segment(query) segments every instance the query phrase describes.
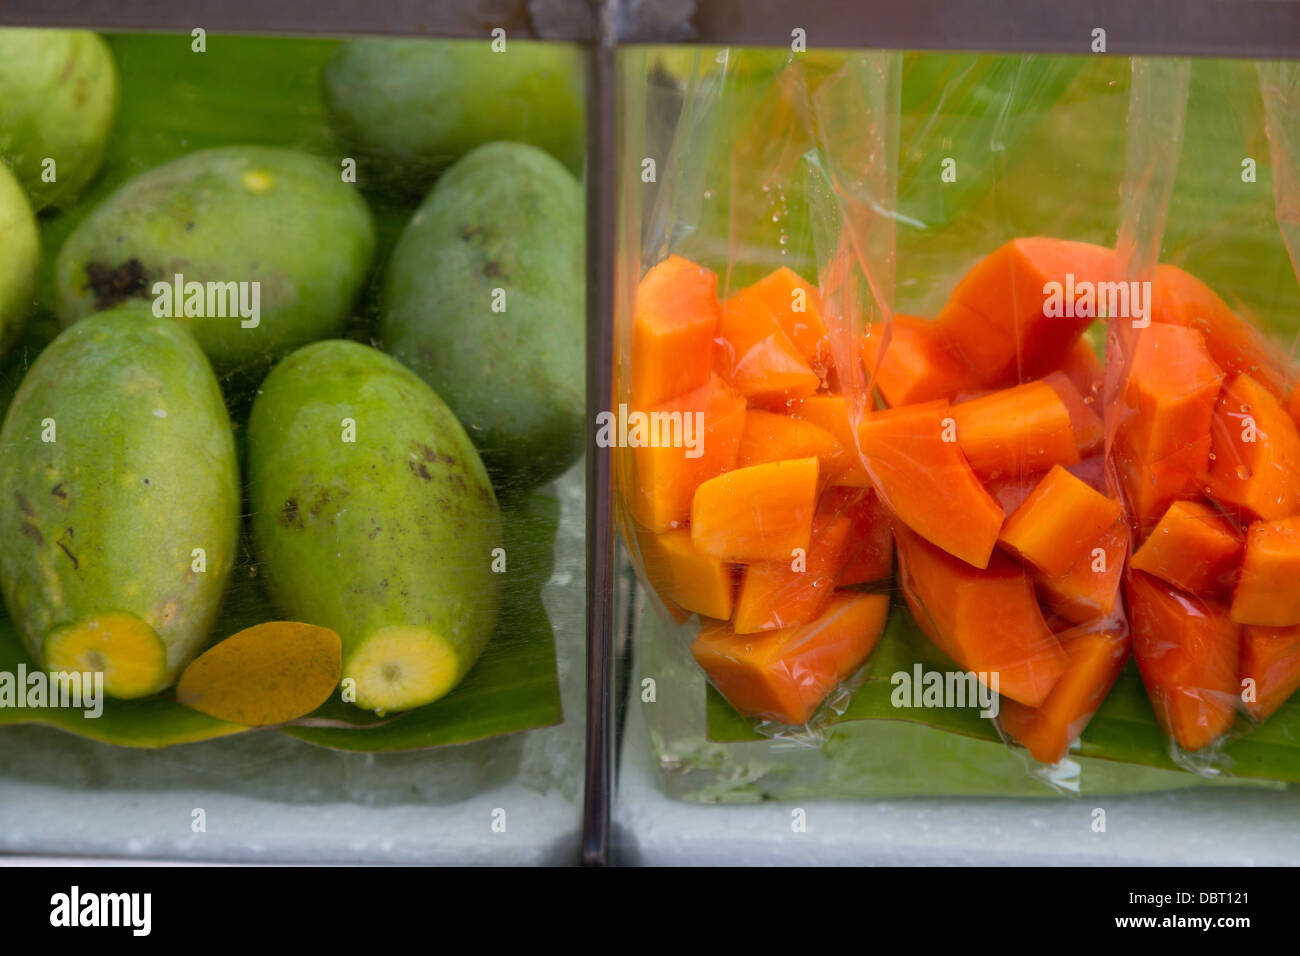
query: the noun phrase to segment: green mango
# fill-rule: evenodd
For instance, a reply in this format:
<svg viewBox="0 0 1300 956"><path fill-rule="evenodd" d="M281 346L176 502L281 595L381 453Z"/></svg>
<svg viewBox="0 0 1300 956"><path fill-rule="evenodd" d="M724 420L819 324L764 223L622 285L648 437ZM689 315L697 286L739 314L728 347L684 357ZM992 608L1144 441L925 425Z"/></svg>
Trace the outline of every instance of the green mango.
<svg viewBox="0 0 1300 956"><path fill-rule="evenodd" d="M115 697L143 697L173 683L210 635L234 561L241 511L240 483L230 422L217 380L193 337L173 321L157 318L140 306L127 306L91 317L59 335L36 359L17 391L0 432L0 590L31 656L52 670L103 671L105 691Z"/></svg>
<svg viewBox="0 0 1300 956"><path fill-rule="evenodd" d="M447 402L468 431L501 488L538 485L562 473L582 453L585 410L585 280L583 195L577 182L556 160L537 148L517 143L492 143L473 150L448 170L408 224L390 259L384 283L380 331L387 350L423 377Z"/></svg>
<svg viewBox="0 0 1300 956"><path fill-rule="evenodd" d="M280 148L237 146L197 151L154 168L125 183L81 222L62 247L55 268L56 308L65 327L95 312L134 298L150 300L156 315L170 315L192 332L220 374L239 369L265 369L278 357L306 343L340 333L365 283L375 246L375 231L369 209L354 186L344 182L340 169L315 156ZM184 277L178 296L176 275Z"/></svg>
<svg viewBox="0 0 1300 956"><path fill-rule="evenodd" d="M472 148L498 139L527 142L545 150L576 172L585 156L585 61L578 46L509 40L503 52L495 52L487 40L450 40L363 38L345 42L337 49L323 71L324 100L341 146L358 160L363 184L421 197L443 170Z"/></svg>
<svg viewBox="0 0 1300 956"><path fill-rule="evenodd" d="M49 205L67 207L96 174L101 166L118 106L119 88L117 72L109 46L93 32L68 30L0 28L0 158L12 168L38 211Z"/></svg>
<svg viewBox="0 0 1300 956"><path fill-rule="evenodd" d="M0 359L4 356L20 337L36 301L36 289L40 252L39 232L31 210L19 184L4 165L0 163Z"/></svg>
<svg viewBox="0 0 1300 956"><path fill-rule="evenodd" d="M498 610L500 570L504 570L501 515L487 473L460 423L431 388L388 355L356 342L333 340L307 346L284 359L262 383L248 426L248 482L259 571L275 604L286 618L331 628L342 637L344 698L379 713L408 709L434 701L456 686L476 661L493 630Z"/></svg>

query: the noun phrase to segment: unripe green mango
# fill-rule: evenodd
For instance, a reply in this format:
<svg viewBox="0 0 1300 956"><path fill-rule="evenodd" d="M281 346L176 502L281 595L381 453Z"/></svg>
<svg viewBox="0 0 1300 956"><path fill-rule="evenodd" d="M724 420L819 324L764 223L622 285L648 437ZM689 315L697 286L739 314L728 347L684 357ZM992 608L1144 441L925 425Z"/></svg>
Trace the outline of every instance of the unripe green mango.
<svg viewBox="0 0 1300 956"><path fill-rule="evenodd" d="M117 110L120 87L113 57L106 43L96 34L84 31L8 28L0 30L0 159L13 169L37 211L48 205L68 206L99 170Z"/></svg>
<svg viewBox="0 0 1300 956"><path fill-rule="evenodd" d="M240 486L233 438L224 400L212 370L192 336L174 322L153 317L146 308L129 306L91 317L58 336L36 359L17 391L0 432L0 585L11 616L33 657L51 669L104 670L106 691L114 697L144 696L171 684L208 639L233 565L240 518Z"/></svg>
<svg viewBox="0 0 1300 956"><path fill-rule="evenodd" d="M6 167L0 162L0 358L4 357L21 335L28 316L35 304L40 249L38 228L28 203L18 183Z"/></svg>
<svg viewBox="0 0 1300 956"><path fill-rule="evenodd" d="M445 399L468 431L493 474L511 488L540 484L563 472L582 453L585 406L585 246L583 197L577 182L548 153L519 143L492 143L473 150L447 171L407 225L391 257L385 279L380 333L387 350L419 374Z"/></svg>
<svg viewBox="0 0 1300 956"><path fill-rule="evenodd" d="M503 540L500 513L487 473L461 425L430 387L390 357L363 344L338 340L312 344L285 358L264 381L251 413L248 431L248 480L259 569L273 600L285 618L328 627L343 638L343 682L355 681L355 704L380 713L424 705L446 694L467 674L492 633L498 611L499 577L491 567Z"/></svg>
<svg viewBox="0 0 1300 956"><path fill-rule="evenodd" d="M150 300L156 314L169 314L193 333L220 374L238 368L260 368L298 346L339 333L362 289L374 251L375 233L369 210L354 185L343 182L340 169L317 157L281 148L241 146L201 150L160 165L127 182L86 217L64 244L56 264L56 306L65 327L94 312L133 298ZM221 298L192 303L187 290L175 296L176 274L188 283L220 284ZM244 293L245 313L231 307L234 291ZM183 314L191 304L201 305L203 315ZM257 314L251 315L255 281ZM249 283L239 289L227 283Z"/></svg>
<svg viewBox="0 0 1300 956"><path fill-rule="evenodd" d="M580 170L584 152L585 72L580 48L565 45L509 40L503 52L495 52L487 40L450 40L364 38L347 41L337 49L323 71L324 99L341 145L359 162L363 184L421 197L443 170L472 148L498 139L526 142L546 150L574 171Z"/></svg>

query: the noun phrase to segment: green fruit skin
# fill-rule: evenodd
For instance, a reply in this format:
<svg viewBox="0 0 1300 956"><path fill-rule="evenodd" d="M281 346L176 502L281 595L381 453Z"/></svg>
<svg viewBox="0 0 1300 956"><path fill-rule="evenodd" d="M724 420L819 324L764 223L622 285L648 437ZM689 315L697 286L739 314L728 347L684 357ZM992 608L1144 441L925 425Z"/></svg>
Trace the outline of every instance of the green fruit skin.
<svg viewBox="0 0 1300 956"><path fill-rule="evenodd" d="M40 661L43 642L52 630L109 611L128 611L152 626L167 647L168 685L201 649L212 629L234 561L241 509L240 483L230 422L217 380L193 338L173 321L154 318L147 309L131 305L92 317L61 334L33 363L9 408L0 436L0 589L30 653ZM196 547L205 550L204 572L194 570ZM42 441L48 418L54 420L54 442Z"/></svg>
<svg viewBox="0 0 1300 956"><path fill-rule="evenodd" d="M110 47L96 34L84 31L9 28L0 30L0 158L13 169L37 211L51 205L66 207L96 174L101 165L118 106L120 86ZM54 159L55 182L43 182L44 159Z"/></svg>
<svg viewBox="0 0 1300 956"><path fill-rule="evenodd" d="M260 282L260 325L244 329L239 317L178 317L193 333L220 374L239 368L264 368L277 357L305 343L339 334L362 289L374 251L375 233L370 211L354 185L342 181L341 169L315 156L279 148L240 146L201 150L166 163L129 180L86 217L64 244L56 264L56 308L65 326L129 297L155 301L154 282L172 283L176 273L187 282ZM121 292L104 276L116 277L128 287Z"/></svg>
<svg viewBox="0 0 1300 956"><path fill-rule="evenodd" d="M5 355L21 335L35 303L40 250L39 233L33 214L17 181L4 165L0 163L0 359Z"/></svg>
<svg viewBox="0 0 1300 956"><path fill-rule="evenodd" d="M448 641L458 655L458 682L478 658L496 623L500 575L492 573L493 550L503 545L500 513L488 475L461 425L433 390L389 356L359 343L337 340L310 344L284 359L265 380L251 412L248 431L248 482L259 568L274 603L286 618L328 627L342 637L345 661L378 628L400 625L430 628ZM345 418L355 422L355 442L344 442Z"/></svg>
<svg viewBox="0 0 1300 956"><path fill-rule="evenodd" d="M347 41L337 49L323 71L324 102L342 146L358 159L366 183L422 197L439 173L472 148L496 140L527 142L547 151L571 169L580 170L585 151L585 65L577 47L509 40L505 52L495 53L487 41L366 38Z"/></svg>
<svg viewBox="0 0 1300 956"><path fill-rule="evenodd" d="M563 472L582 453L585 409L584 206L580 185L548 154L520 143L494 143L477 148L448 170L408 224L391 257L385 279L380 333L388 351L423 377L447 402L466 428L495 476L510 487L538 485ZM505 291L505 311L493 311L494 289Z"/></svg>

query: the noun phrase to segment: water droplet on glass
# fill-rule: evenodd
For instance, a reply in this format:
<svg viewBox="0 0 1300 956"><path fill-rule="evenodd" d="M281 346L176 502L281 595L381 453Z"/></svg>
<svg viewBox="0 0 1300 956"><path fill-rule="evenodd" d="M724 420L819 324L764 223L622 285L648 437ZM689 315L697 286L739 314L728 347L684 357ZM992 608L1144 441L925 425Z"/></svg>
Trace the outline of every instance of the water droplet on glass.
<svg viewBox="0 0 1300 956"><path fill-rule="evenodd" d="M1247 466L1243 465L1238 467L1236 472L1239 479L1244 481L1249 479L1251 476L1251 471Z"/></svg>

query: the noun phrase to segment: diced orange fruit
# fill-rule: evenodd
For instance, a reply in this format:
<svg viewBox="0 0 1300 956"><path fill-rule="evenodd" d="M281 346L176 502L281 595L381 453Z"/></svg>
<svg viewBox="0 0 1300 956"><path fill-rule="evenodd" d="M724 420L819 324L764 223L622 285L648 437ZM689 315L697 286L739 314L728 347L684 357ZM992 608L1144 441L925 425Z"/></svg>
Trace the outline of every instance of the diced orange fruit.
<svg viewBox="0 0 1300 956"><path fill-rule="evenodd" d="M874 383L891 407L951 397L960 392L976 388L979 384L975 375L952 351L937 323L913 316L896 314L888 328L883 322L868 326L861 343L861 353L868 375L874 375Z"/></svg>
<svg viewBox="0 0 1300 956"><path fill-rule="evenodd" d="M714 344L720 313L716 292L717 278L714 273L675 254L651 268L642 279L637 291L633 328L631 363L631 403L634 408L644 410L707 385L714 362Z"/></svg>
<svg viewBox="0 0 1300 956"><path fill-rule="evenodd" d="M712 556L701 554L692 547L689 530L677 529L658 534L641 529L637 535L646 576L659 595L687 611L718 619L729 619L732 614L735 587L731 566Z"/></svg>
<svg viewBox="0 0 1300 956"><path fill-rule="evenodd" d="M1060 372L1067 376L1080 395L1095 402L1100 399L1104 383L1104 366L1093 347L1086 337L1080 337L1071 348L1059 369Z"/></svg>
<svg viewBox="0 0 1300 956"><path fill-rule="evenodd" d="M1209 458L1211 443L1210 436L1206 434L1177 452L1157 461L1145 462L1138 460L1119 443L1114 446L1114 460L1127 505L1141 533L1145 534L1151 530L1173 501L1181 497L1192 497L1200 494L1200 483Z"/></svg>
<svg viewBox="0 0 1300 956"><path fill-rule="evenodd" d="M1240 678L1243 683L1248 679L1254 682L1254 700L1246 700L1246 708L1257 721L1267 720L1300 686L1300 626L1281 628L1247 626L1242 629L1240 661Z"/></svg>
<svg viewBox="0 0 1300 956"><path fill-rule="evenodd" d="M884 630L890 601L886 594L836 593L824 612L812 622L794 627L739 636L727 623L703 627L690 650L713 684L734 707L745 715L792 725L805 725L825 698L836 686L850 677L866 662Z"/></svg>
<svg viewBox="0 0 1300 956"><path fill-rule="evenodd" d="M1211 428L1212 445L1206 489L1212 498L1229 510L1237 510L1243 521L1284 517L1300 512L1300 437L1295 424L1272 394L1250 376L1242 374L1225 388L1216 408Z"/></svg>
<svg viewBox="0 0 1300 956"><path fill-rule="evenodd" d="M820 387L821 381L780 326L767 303L753 289L745 289L724 302L718 329L715 370L744 396L768 400L812 395Z"/></svg>
<svg viewBox="0 0 1300 956"><path fill-rule="evenodd" d="M745 400L715 376L703 387L651 409L648 414L676 415L684 423L684 416L702 413L702 430L696 435L698 455L683 444L680 448L666 444L642 445L624 450L632 467L623 471L631 485L629 497L634 518L640 525L656 532L665 531L688 520L696 488L703 482L735 466L743 433L746 411Z"/></svg>
<svg viewBox="0 0 1300 956"><path fill-rule="evenodd" d="M1121 503L1098 492L1057 464L1053 467L1019 508L1007 518L999 537L999 543L1032 564L1046 575L1063 575L1081 559L1097 540L1122 514Z"/></svg>
<svg viewBox="0 0 1300 956"><path fill-rule="evenodd" d="M1223 735L1231 726L1239 692L1237 679L1240 626L1230 619L1226 605L1185 593L1138 570L1128 576L1127 595L1134 654L1158 721L1184 750L1197 752Z"/></svg>
<svg viewBox="0 0 1300 956"><path fill-rule="evenodd" d="M1238 623L1272 627L1285 627L1300 624L1300 515L1285 520L1256 522L1247 529L1244 557L1231 605L1231 618Z"/></svg>
<svg viewBox="0 0 1300 956"><path fill-rule="evenodd" d="M832 488L827 494L824 506L849 517L852 522L848 556L841 570L837 583L841 587L871 583L888 579L892 573L893 557L893 534L889 513L879 497L870 489Z"/></svg>
<svg viewBox="0 0 1300 956"><path fill-rule="evenodd" d="M750 408L747 414L737 462L738 467L796 458L815 457L819 460L823 479L832 476L843 460L844 450L832 434L816 425L790 416Z"/></svg>
<svg viewBox="0 0 1300 956"><path fill-rule="evenodd" d="M982 486L956 441L956 428L948 402L938 401L875 412L863 418L859 431L861 449L875 487L890 510L911 529L939 547L977 568L986 567L1004 518L1002 509Z"/></svg>
<svg viewBox="0 0 1300 956"><path fill-rule="evenodd" d="M767 304L781 329L814 371L827 365L830 360L830 349L822 316L818 289L787 267L780 267L749 288Z"/></svg>
<svg viewBox="0 0 1300 956"><path fill-rule="evenodd" d="M1074 624L1079 625L1111 617L1116 610L1121 582L1130 539L1128 523L1122 516L1087 548L1075 564L1061 575L1034 574L1040 596L1051 611Z"/></svg>
<svg viewBox="0 0 1300 956"><path fill-rule="evenodd" d="M986 570L978 569L933 546L901 525L896 527L903 591L918 626L943 651L965 669L979 674L997 674L997 690L1003 695L1034 707L1040 706L1065 668L1065 655L1043 618L1030 580L1022 568L997 552L991 555Z"/></svg>
<svg viewBox="0 0 1300 956"><path fill-rule="evenodd" d="M691 514L691 541L697 551L729 561L790 561L796 548L806 553L810 543L818 480L818 462L815 456L756 465L727 472L700 484L695 493Z"/></svg>
<svg viewBox="0 0 1300 956"><path fill-rule="evenodd" d="M1199 500L1182 500L1172 504L1131 560L1131 566L1192 594L1221 598L1230 593L1241 561L1244 547L1242 535L1233 524L1210 506Z"/></svg>
<svg viewBox="0 0 1300 956"><path fill-rule="evenodd" d="M1080 458L1086 458L1101 450L1104 444L1105 432L1104 424L1095 407L1100 400L1100 392L1083 394L1065 372L1055 372L1042 378L1042 383L1052 388L1064 404L1068 412Z"/></svg>
<svg viewBox="0 0 1300 956"><path fill-rule="evenodd" d="M1067 660L1065 670L1040 707L1030 708L1014 700L1004 700L1001 705L1000 720L1003 729L1027 748L1035 759L1045 764L1055 764L1064 757L1073 741L1077 739L1116 681L1128 657L1129 645L1127 634L1121 631L1085 629L1062 637L1061 643Z"/></svg>
<svg viewBox="0 0 1300 956"><path fill-rule="evenodd" d="M842 454L836 463L829 466L832 472L826 479L830 485L856 487L871 487L871 482L859 454L850 419L847 403L843 395L835 394L819 394L789 402L789 413L792 417L815 425L832 434L841 446Z"/></svg>
<svg viewBox="0 0 1300 956"><path fill-rule="evenodd" d="M1073 464L1081 460L1069 409L1056 390L1040 381L995 391L982 397L952 405L951 414L956 423L958 442L976 475L986 479L1045 470L1053 466Z"/></svg>

